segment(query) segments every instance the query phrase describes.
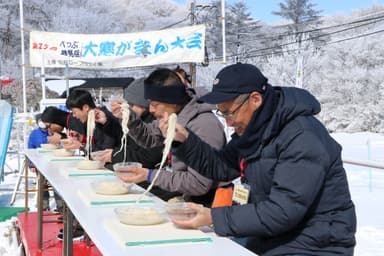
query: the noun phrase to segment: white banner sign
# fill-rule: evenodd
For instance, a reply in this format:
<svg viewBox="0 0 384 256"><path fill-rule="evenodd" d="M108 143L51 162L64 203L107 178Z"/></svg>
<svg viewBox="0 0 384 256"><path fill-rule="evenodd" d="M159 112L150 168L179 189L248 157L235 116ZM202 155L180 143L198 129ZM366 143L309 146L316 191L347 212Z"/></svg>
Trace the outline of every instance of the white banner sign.
<svg viewBox="0 0 384 256"><path fill-rule="evenodd" d="M131 67L136 66L146 66L170 63L197 62L203 62L204 57L205 37L205 26L202 25L188 27L137 33L115 34L75 34L33 31L30 34L30 65L34 67L41 67L44 59L44 67L64 67L67 63L69 67L98 69Z"/></svg>

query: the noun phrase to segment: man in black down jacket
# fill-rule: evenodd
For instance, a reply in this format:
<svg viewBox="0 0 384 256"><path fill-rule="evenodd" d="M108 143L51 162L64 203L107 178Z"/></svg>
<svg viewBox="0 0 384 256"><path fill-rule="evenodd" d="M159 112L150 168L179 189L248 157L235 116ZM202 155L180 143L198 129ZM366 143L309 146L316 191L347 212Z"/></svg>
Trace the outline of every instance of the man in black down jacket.
<svg viewBox="0 0 384 256"><path fill-rule="evenodd" d="M267 79L254 65L238 63L224 68L218 74L214 82L212 92L200 98L201 101L217 105L219 115L224 117L228 125L234 127L235 131L231 141L221 150L215 150L191 132L177 124L172 152L181 160L206 176L215 180L228 181L240 176L242 181L234 190L234 206L210 209L194 204L189 205L198 211L198 215L193 219L185 221L173 221L178 226L193 228L212 224L217 235L237 237L245 247L261 255L353 255L355 243L356 219L354 204L351 200L346 175L341 158L341 147L329 134L325 128L314 116L320 112L320 104L309 92L297 88L273 87L267 83ZM164 135L167 127L167 117L159 123Z"/></svg>

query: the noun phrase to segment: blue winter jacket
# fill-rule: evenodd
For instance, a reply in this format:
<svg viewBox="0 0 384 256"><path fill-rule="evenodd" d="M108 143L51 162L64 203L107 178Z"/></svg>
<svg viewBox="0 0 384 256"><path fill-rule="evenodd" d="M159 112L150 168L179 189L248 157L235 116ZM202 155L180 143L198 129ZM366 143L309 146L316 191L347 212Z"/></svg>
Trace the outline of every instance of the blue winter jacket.
<svg viewBox="0 0 384 256"><path fill-rule="evenodd" d="M48 142L48 138L49 134L48 133L48 129L44 130L43 130L39 128L35 128L30 134L28 141L28 148L31 149L39 148L41 144L49 143ZM34 167L32 163L33 162L29 162L29 166L30 168Z"/></svg>
<svg viewBox="0 0 384 256"><path fill-rule="evenodd" d="M48 143L48 139L49 133L48 135L48 130L43 130L39 128L35 128L30 134L28 142L28 148L32 149L37 148L39 148L41 144L45 144Z"/></svg>
<svg viewBox="0 0 384 256"><path fill-rule="evenodd" d="M320 111L320 105L316 99L305 90L294 88L284 88L274 87L278 98L277 106L262 136L262 141L267 142L254 149L254 153L246 157L245 177L250 185L250 197L248 203L244 205L212 209L212 218L216 233L223 236L243 237L247 248L260 255L284 255L293 254L316 255L353 255L355 243L356 219L354 205L351 199L346 175L341 158L341 147L329 134L324 126L313 116ZM214 150L191 132L188 139L183 143L174 147L172 152L179 158L206 176L215 180L228 181L240 176L239 163L241 159L236 148L236 144L233 140L221 150Z"/></svg>

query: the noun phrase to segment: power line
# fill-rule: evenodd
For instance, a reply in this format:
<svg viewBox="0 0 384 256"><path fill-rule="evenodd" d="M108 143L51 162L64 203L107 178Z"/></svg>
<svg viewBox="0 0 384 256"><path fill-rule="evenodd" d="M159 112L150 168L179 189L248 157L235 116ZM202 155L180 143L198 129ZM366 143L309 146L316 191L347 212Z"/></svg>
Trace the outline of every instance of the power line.
<svg viewBox="0 0 384 256"><path fill-rule="evenodd" d="M367 33L353 37L345 39L341 39L341 40L334 41L327 43L327 45L337 43L351 40L356 39L363 37L369 36L375 34L376 34L384 32L384 28L383 30L375 31L376 32Z"/></svg>
<svg viewBox="0 0 384 256"><path fill-rule="evenodd" d="M247 58L262 57L273 55L279 55L279 54L295 52L301 51L304 49L295 48L297 49L288 49L282 50L275 52L266 53L254 55L248 55L243 57L243 58ZM384 32L384 28L383 30L379 30L374 32L362 34L357 36L347 38L335 41L332 41L325 44L325 46L328 45L342 42L352 40L369 36L380 33ZM214 57L216 58L210 59L210 62L215 62L216 60L220 60L221 57L219 56ZM227 57L236 57L236 54L232 54L234 55L230 55Z"/></svg>
<svg viewBox="0 0 384 256"><path fill-rule="evenodd" d="M371 19L367 19L359 21L355 21L353 22L336 25L331 26L327 27L310 30L298 32L292 32L280 34L270 37L266 37L260 38L260 40L266 40L270 39L272 40L276 39L280 39L279 37L289 36L298 34L303 33L307 33L325 30L332 28L340 27L348 25L356 24L357 23L369 21L374 20L374 21L349 28L345 29L346 30L357 28L361 26L370 25L380 21L384 21L384 14L383 16L377 17ZM252 42L259 39L249 39L250 40L243 40L240 42ZM323 35L328 35L333 33L335 32L331 32ZM339 30L339 31L343 31L343 30ZM231 41L228 42L231 43ZM233 40L232 43L234 42Z"/></svg>
<svg viewBox="0 0 384 256"><path fill-rule="evenodd" d="M364 26L366 26L377 22L378 21L374 21L374 22L363 24L356 26L328 33L305 39L302 40L302 42L307 41L313 41L314 39L318 39L324 37L325 37L339 33ZM296 40L295 42L291 42L283 44L278 45L276 46L256 49L249 52L258 52L268 50L279 49L280 47L289 46L287 45L297 44ZM384 20L384 17L383 18Z"/></svg>
<svg viewBox="0 0 384 256"><path fill-rule="evenodd" d="M273 37L270 37L270 39L276 39L276 37L287 36L293 35L297 33L305 33L314 32L320 30L324 30L332 28L334 28L347 25L351 25L357 23L378 19L382 18L384 16L380 16L378 17L373 17L365 19L360 20L360 19L346 23L319 28L314 29L310 30L299 31L295 32L287 32L279 34ZM374 13L360 17L361 18L366 16L370 16L375 15L384 14L384 10L380 12ZM292 23L288 24L283 26L291 26L294 24ZM245 28L248 26L244 26L240 28ZM296 23L299 24L306 24L304 23ZM274 26L277 27L279 26Z"/></svg>
<svg viewBox="0 0 384 256"><path fill-rule="evenodd" d="M172 24L166 26L162 28L159 29L161 30L166 29L172 27L181 23L187 20L187 18L188 20L191 14L188 14L187 17L179 21Z"/></svg>
<svg viewBox="0 0 384 256"><path fill-rule="evenodd" d="M274 35L270 37L260 37L260 34L256 34L252 36L248 36L252 38L252 39L246 40L241 41L243 42L250 42L256 40L272 40L281 39L281 37L290 36L295 35L301 33L309 33L313 32L326 30L328 29L340 27L368 21L375 20L381 20L384 16L384 15L381 16L368 18L366 19L360 19L345 23L330 26L324 27L308 30L293 32L287 32ZM380 12L379 12L367 15L366 16L378 15L379 14L384 14L384 11ZM233 34L234 37L237 34ZM254 39L253 39L253 37L258 37ZM227 41L230 42L232 41Z"/></svg>
<svg viewBox="0 0 384 256"><path fill-rule="evenodd" d="M365 17L372 16L380 14L384 14L384 11L378 11L380 12L375 12L360 16L359 18ZM288 24L284 24L284 25L273 26L277 28L278 27L283 27L292 26L292 23ZM304 22L300 22L296 24L303 25L308 23L312 23L314 21L306 21Z"/></svg>

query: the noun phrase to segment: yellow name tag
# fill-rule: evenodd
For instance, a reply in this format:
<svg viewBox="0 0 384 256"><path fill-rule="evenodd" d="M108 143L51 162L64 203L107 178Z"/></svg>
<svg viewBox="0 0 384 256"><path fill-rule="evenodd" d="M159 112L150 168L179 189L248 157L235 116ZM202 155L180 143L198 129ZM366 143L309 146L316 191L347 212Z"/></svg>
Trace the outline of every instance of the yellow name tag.
<svg viewBox="0 0 384 256"><path fill-rule="evenodd" d="M241 205L249 203L248 202L250 190L249 187L242 184L238 184L236 185L235 185L233 193L233 201L236 203Z"/></svg>

